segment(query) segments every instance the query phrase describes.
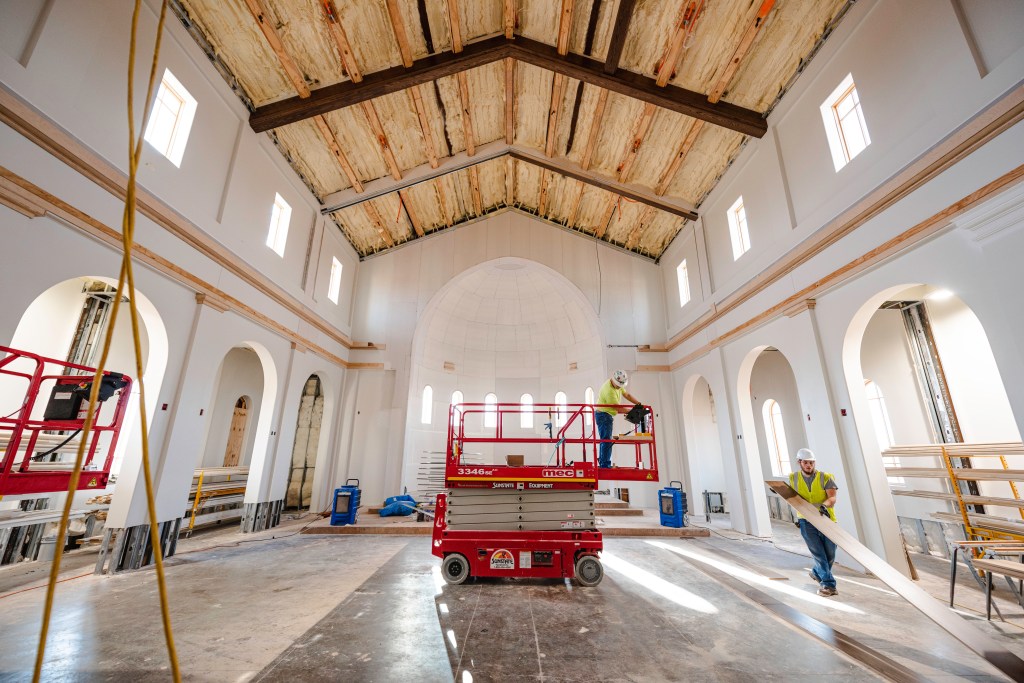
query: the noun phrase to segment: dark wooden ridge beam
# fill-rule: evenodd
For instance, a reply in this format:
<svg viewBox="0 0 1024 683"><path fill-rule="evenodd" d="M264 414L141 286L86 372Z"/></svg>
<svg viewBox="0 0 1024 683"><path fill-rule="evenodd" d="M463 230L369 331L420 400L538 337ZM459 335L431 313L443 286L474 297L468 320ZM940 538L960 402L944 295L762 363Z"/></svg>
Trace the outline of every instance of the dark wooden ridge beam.
<svg viewBox="0 0 1024 683"><path fill-rule="evenodd" d="M399 66L366 75L361 83L343 82L313 91L308 98L294 97L257 108L250 117L250 124L254 131L261 132L332 111L510 57L660 107L758 138L766 134L767 124L760 113L725 102L710 103L705 95L671 85L659 87L653 78L627 71L620 71L612 76L604 72L604 63L573 53L559 55L556 47L518 36L511 41L500 35L495 37L466 45L462 52L437 54L415 61L409 69Z"/></svg>
<svg viewBox="0 0 1024 683"><path fill-rule="evenodd" d="M534 154L512 146L507 153L513 158L608 191L656 209L694 221L699 217L697 213L664 197L659 197L632 186L585 171L576 165Z"/></svg>
<svg viewBox="0 0 1024 683"><path fill-rule="evenodd" d="M636 0L620 0L614 25L612 31L606 58L603 67L604 72L610 75L616 73L624 46L632 16Z"/></svg>
<svg viewBox="0 0 1024 683"><path fill-rule="evenodd" d="M509 41L503 35L469 44L459 53L438 53L413 62L411 67L398 66L368 74L358 83L346 81L315 90L306 98L293 97L256 108L250 117L250 125L255 132L262 132L399 91L497 61L509 56Z"/></svg>

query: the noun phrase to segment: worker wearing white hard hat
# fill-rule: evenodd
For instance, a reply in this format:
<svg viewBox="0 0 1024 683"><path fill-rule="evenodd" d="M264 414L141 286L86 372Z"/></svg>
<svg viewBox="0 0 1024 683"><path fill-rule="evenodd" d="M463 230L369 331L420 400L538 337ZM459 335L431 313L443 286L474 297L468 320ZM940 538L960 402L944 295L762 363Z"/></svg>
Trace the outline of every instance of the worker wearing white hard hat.
<svg viewBox="0 0 1024 683"><path fill-rule="evenodd" d="M817 470L815 454L809 448L801 448L795 453L799 471L790 474L790 485L800 497L818 507L822 515L836 521L834 507L838 488L831 474ZM837 596L836 581L832 573L836 550L836 544L819 531L802 516L798 514L798 525L805 542L815 561L815 565L810 574L811 578L820 583L818 594L824 596Z"/></svg>
<svg viewBox="0 0 1024 683"><path fill-rule="evenodd" d="M601 387L598 393L595 411L595 419L599 438L601 442L599 446L598 466L604 468L611 467L611 458L614 415L618 413L628 413L631 407L622 403L624 398L634 404L641 402L625 390L629 380L628 375L625 371L620 369L613 372L611 376Z"/></svg>

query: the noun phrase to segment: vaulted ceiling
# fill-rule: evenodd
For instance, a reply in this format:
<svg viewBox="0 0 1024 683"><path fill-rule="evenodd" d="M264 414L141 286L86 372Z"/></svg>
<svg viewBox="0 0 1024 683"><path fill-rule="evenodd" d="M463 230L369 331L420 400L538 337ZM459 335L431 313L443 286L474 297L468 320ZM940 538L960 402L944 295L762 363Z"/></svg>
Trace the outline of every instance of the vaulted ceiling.
<svg viewBox="0 0 1024 683"><path fill-rule="evenodd" d="M656 260L696 211L749 136L763 136L766 116L845 12L853 0L175 0L178 14L252 112L249 124L258 132L266 131L361 256L368 256L507 207L523 211Z"/></svg>

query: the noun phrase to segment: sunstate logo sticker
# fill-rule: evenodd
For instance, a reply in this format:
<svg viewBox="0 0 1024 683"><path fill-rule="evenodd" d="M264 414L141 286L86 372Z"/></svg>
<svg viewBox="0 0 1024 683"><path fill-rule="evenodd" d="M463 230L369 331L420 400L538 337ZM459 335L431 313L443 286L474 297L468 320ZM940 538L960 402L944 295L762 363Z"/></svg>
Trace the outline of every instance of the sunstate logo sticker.
<svg viewBox="0 0 1024 683"><path fill-rule="evenodd" d="M510 551L503 549L498 549L493 552L490 558L490 569L507 570L512 570L515 568L514 557Z"/></svg>

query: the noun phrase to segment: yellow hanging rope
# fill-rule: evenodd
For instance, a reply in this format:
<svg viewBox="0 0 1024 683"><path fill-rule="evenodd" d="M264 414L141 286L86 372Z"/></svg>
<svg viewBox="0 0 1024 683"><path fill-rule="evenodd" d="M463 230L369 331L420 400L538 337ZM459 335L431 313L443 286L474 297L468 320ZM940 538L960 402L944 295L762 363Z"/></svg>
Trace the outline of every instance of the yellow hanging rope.
<svg viewBox="0 0 1024 683"><path fill-rule="evenodd" d="M170 619L162 552L157 525L149 456L148 427L143 376L141 345L131 256L135 225L136 193L136 177L143 141L141 134L136 141L134 117L134 69L137 29L141 0L136 0L132 18L127 82L129 151L129 170L122 230L123 257L117 287L119 293L127 282L139 397L140 423L142 442L142 458L152 550L155 563L165 637L174 682L179 683L181 678ZM43 620L33 675L34 683L40 680L56 586L73 498L79 482L87 439L93 425L101 377L107 361L121 298L115 297L111 315L100 358L92 384L87 412L58 532L55 557L52 563L44 608ZM142 120L147 118L154 88L162 34L166 16L167 0L163 1L161 8L146 98L147 107Z"/></svg>

